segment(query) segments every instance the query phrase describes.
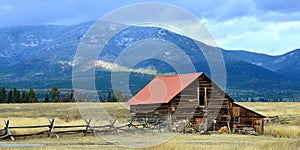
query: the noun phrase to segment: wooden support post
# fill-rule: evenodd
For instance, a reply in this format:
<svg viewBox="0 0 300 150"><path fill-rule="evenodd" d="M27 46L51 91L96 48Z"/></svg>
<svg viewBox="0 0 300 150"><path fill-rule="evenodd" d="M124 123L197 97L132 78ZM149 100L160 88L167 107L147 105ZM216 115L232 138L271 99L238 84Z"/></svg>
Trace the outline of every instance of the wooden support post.
<svg viewBox="0 0 300 150"><path fill-rule="evenodd" d="M214 119L213 122L213 130L215 133L216 129L216 126L217 120Z"/></svg>
<svg viewBox="0 0 300 150"><path fill-rule="evenodd" d="M150 132L151 128L150 130L149 122L149 118L145 118L144 117L143 122L144 120L143 129L148 129L148 132Z"/></svg>
<svg viewBox="0 0 300 150"><path fill-rule="evenodd" d="M4 120L5 128L5 135L9 136L13 142L15 140L13 136L12 136L10 131L9 128L9 120Z"/></svg>
<svg viewBox="0 0 300 150"><path fill-rule="evenodd" d="M275 122L278 123L279 121L279 116L275 116Z"/></svg>
<svg viewBox="0 0 300 150"><path fill-rule="evenodd" d="M231 111L230 107L231 109L231 104L232 103L228 102L228 112L227 116L228 114L227 121L227 125L229 133L231 133L231 129L230 125L231 119L231 114L230 109Z"/></svg>
<svg viewBox="0 0 300 150"><path fill-rule="evenodd" d="M229 133L231 133L231 129L230 124L228 121L227 124Z"/></svg>
<svg viewBox="0 0 300 150"><path fill-rule="evenodd" d="M207 89L208 88L204 87L204 105L206 108L208 103L207 100Z"/></svg>
<svg viewBox="0 0 300 150"><path fill-rule="evenodd" d="M197 96L198 106L200 106L200 88L201 87L197 86Z"/></svg>
<svg viewBox="0 0 300 150"><path fill-rule="evenodd" d="M185 135L186 131L186 127L187 125L185 121L184 123L183 132Z"/></svg>
<svg viewBox="0 0 300 150"><path fill-rule="evenodd" d="M172 128L171 130L172 126L172 116L171 109L172 108L168 107L168 116L167 123L167 127L169 131L172 131Z"/></svg>
<svg viewBox="0 0 300 150"><path fill-rule="evenodd" d="M143 118L143 122L145 123L142 124L143 128L148 128L148 118Z"/></svg>
<svg viewBox="0 0 300 150"><path fill-rule="evenodd" d="M171 131L172 130L171 127L172 127L171 120L171 115L172 114L168 113L168 117L167 122L168 130Z"/></svg>
<svg viewBox="0 0 300 150"><path fill-rule="evenodd" d="M50 135L52 132L53 130L57 138L59 138L59 136L56 132L54 126L54 119L49 120L51 119L48 119L48 120L50 124L48 133L48 137L50 137Z"/></svg>
<svg viewBox="0 0 300 150"><path fill-rule="evenodd" d="M262 118L261 121L262 125L261 123L262 133L260 134L264 134L264 122Z"/></svg>
<svg viewBox="0 0 300 150"><path fill-rule="evenodd" d="M91 119L88 120L84 119L84 120L86 124L86 130L84 132L84 136L86 136L89 129L93 132L94 132L94 129L90 127Z"/></svg>
<svg viewBox="0 0 300 150"><path fill-rule="evenodd" d="M159 117L157 121L156 119L156 123L158 131L159 132L161 132L160 123L161 123Z"/></svg>

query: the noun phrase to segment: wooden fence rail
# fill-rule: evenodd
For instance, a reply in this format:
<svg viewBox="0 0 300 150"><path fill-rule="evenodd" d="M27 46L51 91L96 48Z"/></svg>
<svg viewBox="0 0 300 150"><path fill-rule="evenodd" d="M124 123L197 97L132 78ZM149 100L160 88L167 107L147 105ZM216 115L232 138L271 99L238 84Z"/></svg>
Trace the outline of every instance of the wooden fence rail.
<svg viewBox="0 0 300 150"><path fill-rule="evenodd" d="M84 125L75 125L71 126L63 125L54 125L54 123L55 119L48 119L49 123L49 125L45 125L23 126L9 126L11 121L7 120L3 120L5 125L4 129L0 129L0 139L5 139L9 138L14 141L16 139L13 137L19 137L32 136L46 134L49 138L51 134L53 134L58 138L59 138L59 134L68 133L83 133L85 137L88 133L110 132L113 132L119 135L119 131L124 131L142 129L157 129L159 133L160 131L161 133L161 127L160 123L161 123L158 119L155 124L150 125L147 119L145 119L143 123L132 124L134 119L135 118L131 118L127 120L128 122L127 124L120 126L115 126L117 119L108 120L109 124L105 125L97 126L91 126L91 119L84 119L84 120L86 124ZM35 133L21 134L12 133L11 130L14 129L36 129L38 128L49 128L46 130L40 131ZM70 129L68 130L58 131L55 129ZM77 128L85 128L83 129L75 129Z"/></svg>

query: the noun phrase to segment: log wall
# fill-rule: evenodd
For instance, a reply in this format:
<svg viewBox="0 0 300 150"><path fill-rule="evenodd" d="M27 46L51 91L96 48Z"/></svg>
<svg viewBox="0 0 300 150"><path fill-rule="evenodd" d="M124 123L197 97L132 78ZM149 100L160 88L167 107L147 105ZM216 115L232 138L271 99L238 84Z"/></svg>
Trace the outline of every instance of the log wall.
<svg viewBox="0 0 300 150"><path fill-rule="evenodd" d="M231 105L231 113L233 117L231 121L232 128L236 129L247 128L253 128L255 132L262 134L263 134L264 130L264 123L263 118L265 117L261 115L240 105L233 103Z"/></svg>
<svg viewBox="0 0 300 150"><path fill-rule="evenodd" d="M225 126L231 129L236 128L253 127L257 133L263 133L263 116L260 115L252 111L234 103L233 99L229 97L226 93L211 81L206 75L202 74L199 78L194 81L188 86L185 88L166 104L154 104L132 105L130 106L131 110L131 115L135 116L139 121L143 118L153 118L153 120L159 118L162 120L168 120L170 123L188 119L194 126L196 131L203 130L209 130L207 131L218 130ZM213 124L214 120L216 120L216 125Z"/></svg>

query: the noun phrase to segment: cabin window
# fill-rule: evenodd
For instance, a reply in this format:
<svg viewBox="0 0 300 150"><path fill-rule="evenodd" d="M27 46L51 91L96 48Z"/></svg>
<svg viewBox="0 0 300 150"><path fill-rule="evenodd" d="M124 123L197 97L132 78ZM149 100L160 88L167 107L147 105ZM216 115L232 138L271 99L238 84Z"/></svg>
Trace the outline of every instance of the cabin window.
<svg viewBox="0 0 300 150"><path fill-rule="evenodd" d="M240 123L240 116L236 116L235 118L234 116L234 123Z"/></svg>
<svg viewBox="0 0 300 150"><path fill-rule="evenodd" d="M204 106L205 105L204 96L205 95L200 95L199 105L202 106Z"/></svg>

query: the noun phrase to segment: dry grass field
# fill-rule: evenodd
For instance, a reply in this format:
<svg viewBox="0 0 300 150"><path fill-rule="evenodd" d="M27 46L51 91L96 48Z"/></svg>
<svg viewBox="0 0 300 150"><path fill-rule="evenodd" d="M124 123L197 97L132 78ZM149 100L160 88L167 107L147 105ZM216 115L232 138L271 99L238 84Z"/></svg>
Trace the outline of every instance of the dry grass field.
<svg viewBox="0 0 300 150"><path fill-rule="evenodd" d="M276 137L300 138L300 103L288 102L268 103L258 102L260 103L240 103L240 104L252 109L266 116L277 116L279 117L279 121L278 123L274 123L268 124L265 126L265 135L270 135Z"/></svg>
<svg viewBox="0 0 300 150"><path fill-rule="evenodd" d="M182 149L211 149L220 150L239 149L243 150L262 149L292 149L290 150L300 149L300 103L239 103L242 105L259 112L264 115L269 116L274 116L278 115L280 119L278 123L272 123L265 125L265 135L257 136L249 135L227 134L200 135L198 134L179 134L162 144L151 147L145 148L150 150L169 149L181 150ZM10 119L10 126L33 125L49 124L47 118L56 118L55 125L73 125L84 124L80 112L89 113L90 116L99 117L104 117L99 109L102 106L109 112L111 116L118 118L120 125L124 121L129 114L129 111L123 107L125 105L118 103L105 103L102 105L100 103L75 104L77 103L45 104L0 104L0 120ZM59 140L53 136L50 138L43 136L20 138L14 141L6 140L0 140L0 149L87 149L132 149L130 148L122 147L98 137L91 134L84 137L82 133L71 135L60 135ZM152 138L151 140L155 145L155 142L160 143L160 138L171 133L158 133L144 132L146 133L134 135L134 138L129 135L108 135L112 138L120 139L119 143L126 142L141 142L147 138ZM37 129L31 130L18 129L18 131L11 131L21 133L33 132ZM2 122L0 128L5 127Z"/></svg>

